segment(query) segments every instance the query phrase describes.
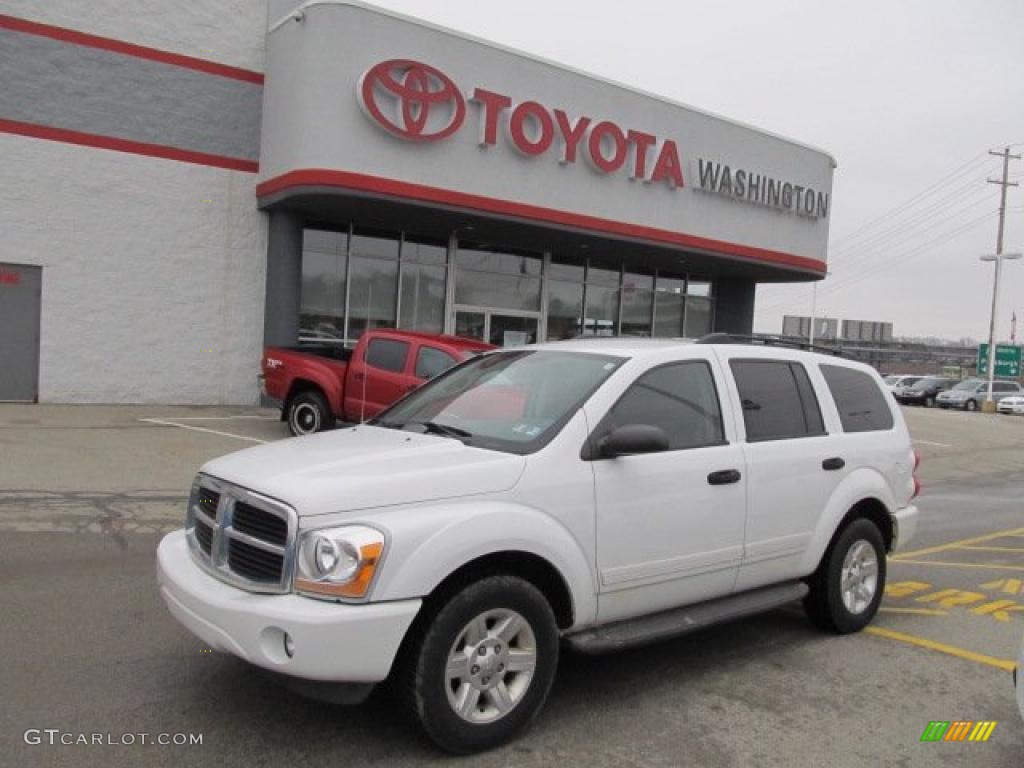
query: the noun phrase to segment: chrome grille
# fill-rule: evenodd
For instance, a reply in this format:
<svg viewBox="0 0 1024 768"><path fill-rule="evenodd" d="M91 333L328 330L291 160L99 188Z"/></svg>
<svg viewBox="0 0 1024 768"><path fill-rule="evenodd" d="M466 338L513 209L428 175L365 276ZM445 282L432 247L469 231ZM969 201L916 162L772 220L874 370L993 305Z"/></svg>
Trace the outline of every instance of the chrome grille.
<svg viewBox="0 0 1024 768"><path fill-rule="evenodd" d="M290 591L297 527L297 515L290 507L278 501L211 477L199 475L193 488L187 514L186 533L193 559L203 568L219 579L249 591L269 593L282 593Z"/></svg>

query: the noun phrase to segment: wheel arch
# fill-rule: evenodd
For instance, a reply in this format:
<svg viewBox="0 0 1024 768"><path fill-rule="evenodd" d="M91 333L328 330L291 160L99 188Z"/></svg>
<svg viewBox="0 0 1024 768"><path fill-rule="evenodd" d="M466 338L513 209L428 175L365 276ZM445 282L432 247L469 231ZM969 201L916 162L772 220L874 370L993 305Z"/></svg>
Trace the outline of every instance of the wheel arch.
<svg viewBox="0 0 1024 768"><path fill-rule="evenodd" d="M456 504L446 508L430 507L405 513L380 523L389 529L392 551L385 554L382 578L373 599L394 600L422 597L429 603L441 600L475 578L498 573L517 575L532 583L549 599L561 630L592 623L597 613L596 584L593 570L579 542L560 521L536 509L507 503L485 502L481 504Z"/></svg>
<svg viewBox="0 0 1024 768"><path fill-rule="evenodd" d="M896 502L885 478L874 470L862 469L848 475L833 495L816 528L802 564L802 571L809 574L817 570L823 558L841 532L852 520L860 518L868 519L879 528L887 551L891 551L895 534L891 512L896 509Z"/></svg>

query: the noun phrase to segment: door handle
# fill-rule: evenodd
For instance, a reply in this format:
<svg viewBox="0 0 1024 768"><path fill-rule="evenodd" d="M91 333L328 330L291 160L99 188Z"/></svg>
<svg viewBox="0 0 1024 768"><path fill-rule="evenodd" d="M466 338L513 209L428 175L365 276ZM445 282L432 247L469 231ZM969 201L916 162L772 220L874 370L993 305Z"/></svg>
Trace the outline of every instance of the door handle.
<svg viewBox="0 0 1024 768"><path fill-rule="evenodd" d="M742 475L738 470L732 469L711 472L707 477L707 482L711 485L721 485L732 484L740 481Z"/></svg>
<svg viewBox="0 0 1024 768"><path fill-rule="evenodd" d="M363 380L365 378L365 374L360 372L358 372L353 375L354 380L359 381Z"/></svg>
<svg viewBox="0 0 1024 768"><path fill-rule="evenodd" d="M832 457L834 458L829 458L822 461L822 469L828 471L841 470L845 465L845 461L839 457Z"/></svg>

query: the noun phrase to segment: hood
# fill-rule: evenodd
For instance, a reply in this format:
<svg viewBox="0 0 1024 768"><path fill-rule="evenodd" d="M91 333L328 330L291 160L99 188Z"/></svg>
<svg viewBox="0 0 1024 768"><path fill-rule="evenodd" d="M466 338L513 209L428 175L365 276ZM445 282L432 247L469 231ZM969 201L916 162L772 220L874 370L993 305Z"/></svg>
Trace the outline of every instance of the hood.
<svg viewBox="0 0 1024 768"><path fill-rule="evenodd" d="M279 441L230 454L204 464L201 472L293 505L300 517L503 492L515 486L526 464L526 457L470 447L455 439L362 425L357 427Z"/></svg>

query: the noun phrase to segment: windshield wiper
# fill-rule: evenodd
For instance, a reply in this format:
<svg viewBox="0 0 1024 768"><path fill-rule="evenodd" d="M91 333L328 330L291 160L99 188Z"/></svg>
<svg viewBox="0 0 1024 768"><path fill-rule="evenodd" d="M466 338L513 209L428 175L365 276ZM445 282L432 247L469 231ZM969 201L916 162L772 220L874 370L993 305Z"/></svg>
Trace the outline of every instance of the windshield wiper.
<svg viewBox="0 0 1024 768"><path fill-rule="evenodd" d="M403 428L410 426L419 426L423 427L426 433L459 439L468 439L472 437L472 433L460 428L431 421L409 421L400 426Z"/></svg>
<svg viewBox="0 0 1024 768"><path fill-rule="evenodd" d="M375 426L383 428L394 429L401 429L405 424L383 420L374 419L368 422L371 426Z"/></svg>

